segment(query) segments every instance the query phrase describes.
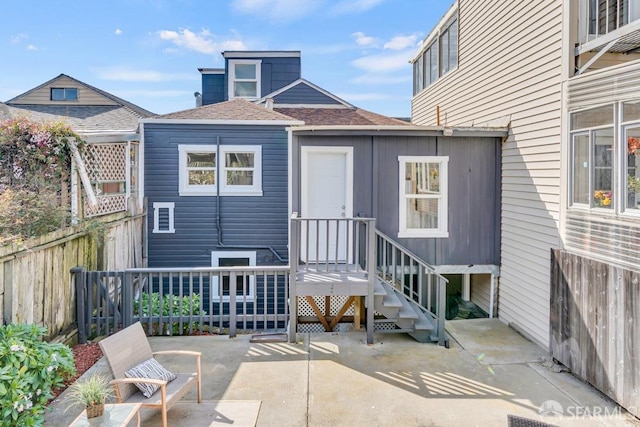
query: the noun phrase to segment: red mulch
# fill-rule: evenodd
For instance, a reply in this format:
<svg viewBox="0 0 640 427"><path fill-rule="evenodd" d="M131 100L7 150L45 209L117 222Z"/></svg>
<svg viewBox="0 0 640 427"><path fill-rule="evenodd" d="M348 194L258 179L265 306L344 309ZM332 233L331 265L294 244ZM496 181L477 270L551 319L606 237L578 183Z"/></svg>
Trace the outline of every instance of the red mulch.
<svg viewBox="0 0 640 427"><path fill-rule="evenodd" d="M98 361L103 355L98 343L87 343L85 344L77 344L72 349L76 371L76 375L67 379L64 386L58 389L53 391L53 400L57 397L68 387L75 382L78 378Z"/></svg>

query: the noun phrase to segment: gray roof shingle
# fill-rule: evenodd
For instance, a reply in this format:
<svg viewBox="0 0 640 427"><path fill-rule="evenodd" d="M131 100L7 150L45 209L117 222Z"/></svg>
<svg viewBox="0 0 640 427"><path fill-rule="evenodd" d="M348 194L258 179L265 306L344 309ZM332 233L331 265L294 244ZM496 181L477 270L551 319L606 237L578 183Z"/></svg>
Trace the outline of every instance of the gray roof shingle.
<svg viewBox="0 0 640 427"><path fill-rule="evenodd" d="M281 121L296 121L296 119L264 107L243 99L233 99L228 101L202 106L191 109L160 115L153 118L156 119L178 119L201 120L230 120Z"/></svg>

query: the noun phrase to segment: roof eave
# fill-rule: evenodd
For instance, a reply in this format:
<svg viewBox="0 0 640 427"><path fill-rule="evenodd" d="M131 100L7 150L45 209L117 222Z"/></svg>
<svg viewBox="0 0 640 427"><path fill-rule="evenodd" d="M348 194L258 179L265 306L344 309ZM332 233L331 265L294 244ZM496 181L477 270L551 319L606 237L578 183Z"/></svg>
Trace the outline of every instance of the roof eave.
<svg viewBox="0 0 640 427"><path fill-rule="evenodd" d="M312 134L335 135L349 133L357 133L363 135L390 135L408 133L418 136L441 136L464 137L476 136L489 137L498 137L502 138L508 136L508 127L454 127L432 126L404 125L324 125L320 126L299 126L287 128L292 132L298 134Z"/></svg>

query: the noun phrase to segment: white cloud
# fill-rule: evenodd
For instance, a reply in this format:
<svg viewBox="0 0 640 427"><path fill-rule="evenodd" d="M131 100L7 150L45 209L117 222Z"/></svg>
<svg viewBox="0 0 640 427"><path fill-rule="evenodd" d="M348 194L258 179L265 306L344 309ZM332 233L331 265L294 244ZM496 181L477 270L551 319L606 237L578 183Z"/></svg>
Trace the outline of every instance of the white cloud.
<svg viewBox="0 0 640 427"><path fill-rule="evenodd" d="M102 68L96 71L97 77L104 80L114 81L137 82L155 82L178 81L198 81L201 77L196 73L167 73L150 70L142 70L125 67L111 67L107 68Z"/></svg>
<svg viewBox="0 0 640 427"><path fill-rule="evenodd" d="M27 50L36 51L40 49L36 46L32 44L30 44L26 47Z"/></svg>
<svg viewBox="0 0 640 427"><path fill-rule="evenodd" d="M383 2L383 0L342 0L331 9L334 14L343 14L358 13L365 12L373 8L379 4Z"/></svg>
<svg viewBox="0 0 640 427"><path fill-rule="evenodd" d="M238 13L252 15L259 17L263 17L271 21L278 22L287 22L302 18L309 15L318 9L322 4L322 0L233 0L231 7Z"/></svg>
<svg viewBox="0 0 640 427"><path fill-rule="evenodd" d="M385 85L398 84L412 81L411 80L411 76L407 74L408 75L394 75L365 74L349 80L350 83L358 84Z"/></svg>
<svg viewBox="0 0 640 427"><path fill-rule="evenodd" d="M11 44L19 44L22 40L26 40L28 37L28 35L24 33L20 33L10 37L10 40Z"/></svg>
<svg viewBox="0 0 640 427"><path fill-rule="evenodd" d="M121 29L120 28L116 28L115 33L114 31L115 35L121 35L123 33Z"/></svg>
<svg viewBox="0 0 640 427"><path fill-rule="evenodd" d="M228 40L220 42L214 41L212 35L209 30L203 29L198 34L188 29L182 29L178 31L168 30L162 30L157 32L158 36L163 40L169 41L177 47L206 54L212 54L226 50L246 50L247 48L241 40Z"/></svg>
<svg viewBox="0 0 640 427"><path fill-rule="evenodd" d="M377 45L377 39L374 37L368 36L366 35L362 32L356 32L352 34L351 35L359 46L368 47L376 47Z"/></svg>
<svg viewBox="0 0 640 427"><path fill-rule="evenodd" d="M401 36L397 36L393 37L390 41L386 42L383 47L384 49L395 50L401 50L409 48L415 48L417 43L418 38L418 34L413 34L411 35Z"/></svg>
<svg viewBox="0 0 640 427"><path fill-rule="evenodd" d="M353 60L350 64L369 73L382 73L394 71L409 67L408 60L410 55L407 51L391 54L381 54L366 56Z"/></svg>

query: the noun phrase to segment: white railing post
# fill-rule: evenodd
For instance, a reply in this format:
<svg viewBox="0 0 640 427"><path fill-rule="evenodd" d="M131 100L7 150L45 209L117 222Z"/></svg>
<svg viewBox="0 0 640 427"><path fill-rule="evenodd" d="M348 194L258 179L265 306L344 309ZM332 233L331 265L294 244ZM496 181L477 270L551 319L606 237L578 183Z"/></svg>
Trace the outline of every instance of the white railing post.
<svg viewBox="0 0 640 427"><path fill-rule="evenodd" d="M373 335L374 335L374 285L376 278L376 268L375 264L376 256L375 250L376 246L375 242L376 236L375 232L376 224L375 219L372 219L364 223L367 224L367 260L368 282L368 291L366 308L367 310L367 323L366 327L367 339L367 344L373 344L374 339Z"/></svg>
<svg viewBox="0 0 640 427"><path fill-rule="evenodd" d="M299 228L300 224L298 219L298 215L295 211L291 216L290 220L289 245L289 263L290 267L289 280L289 331L288 329L290 343L294 343L296 341L297 325L297 301L296 282L297 270L300 258L299 253L299 246L300 232ZM307 262L309 262L308 257L308 249L307 252ZM307 247L309 245L307 237Z"/></svg>

